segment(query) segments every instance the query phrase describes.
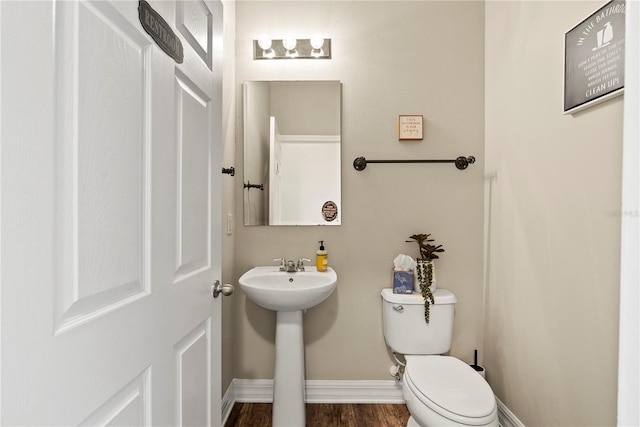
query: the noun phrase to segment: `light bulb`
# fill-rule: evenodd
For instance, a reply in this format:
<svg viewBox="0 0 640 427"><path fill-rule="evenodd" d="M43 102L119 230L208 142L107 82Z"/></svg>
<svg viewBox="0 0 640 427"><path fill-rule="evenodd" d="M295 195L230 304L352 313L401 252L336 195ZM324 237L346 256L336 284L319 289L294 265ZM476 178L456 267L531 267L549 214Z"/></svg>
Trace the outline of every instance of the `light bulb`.
<svg viewBox="0 0 640 427"><path fill-rule="evenodd" d="M298 41L294 38L287 38L283 40L283 46L288 50L294 50L296 46L297 42Z"/></svg>
<svg viewBox="0 0 640 427"><path fill-rule="evenodd" d="M269 38L265 38L260 38L258 41L259 46L265 51L271 48L272 44L272 40Z"/></svg>
<svg viewBox="0 0 640 427"><path fill-rule="evenodd" d="M320 35L315 35L310 39L310 43L313 49L317 50L321 49L324 43L324 38Z"/></svg>

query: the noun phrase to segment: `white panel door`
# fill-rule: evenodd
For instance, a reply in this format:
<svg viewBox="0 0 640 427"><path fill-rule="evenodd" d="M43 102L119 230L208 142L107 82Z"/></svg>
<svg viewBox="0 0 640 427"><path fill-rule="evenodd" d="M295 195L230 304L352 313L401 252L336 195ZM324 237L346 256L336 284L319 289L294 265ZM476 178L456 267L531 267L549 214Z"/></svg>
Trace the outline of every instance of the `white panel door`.
<svg viewBox="0 0 640 427"><path fill-rule="evenodd" d="M191 425L220 425L220 301L211 298L211 284L220 277L221 61L222 7L220 1L152 1L148 2L180 36L184 49L184 63L178 64L161 50L139 24L137 1L43 1L0 2L0 239L1 363L0 425L15 425Z"/></svg>

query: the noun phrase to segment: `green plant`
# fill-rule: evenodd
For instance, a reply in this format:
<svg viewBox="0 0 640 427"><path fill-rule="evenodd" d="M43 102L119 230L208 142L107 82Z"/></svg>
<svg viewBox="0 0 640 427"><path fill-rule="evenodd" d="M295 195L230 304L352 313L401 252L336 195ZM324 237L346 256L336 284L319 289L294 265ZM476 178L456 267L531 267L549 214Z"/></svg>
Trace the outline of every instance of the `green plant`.
<svg viewBox="0 0 640 427"><path fill-rule="evenodd" d="M431 260L435 259L439 259L438 253L445 252L441 245L434 246L429 242L434 242L434 240L429 238L432 234L415 234L408 237L414 240L408 240L407 242L415 241L419 247L419 251L420 255L417 259Z"/></svg>
<svg viewBox="0 0 640 427"><path fill-rule="evenodd" d="M416 274L420 287L422 295L425 301L425 322L429 324L430 310L430 304L434 304L434 297L430 287L433 280L433 259L439 259L438 253L445 252L441 245L434 245L430 243L435 241L429 238L431 234L415 234L408 237L413 240L407 240L407 242L416 242L419 247L419 253L418 262L416 268Z"/></svg>

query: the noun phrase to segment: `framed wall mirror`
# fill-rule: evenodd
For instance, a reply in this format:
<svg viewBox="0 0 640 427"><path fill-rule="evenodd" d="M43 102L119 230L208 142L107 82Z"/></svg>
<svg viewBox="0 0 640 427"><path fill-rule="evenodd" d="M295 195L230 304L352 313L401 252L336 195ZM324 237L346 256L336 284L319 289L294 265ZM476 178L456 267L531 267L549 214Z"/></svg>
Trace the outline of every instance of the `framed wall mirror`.
<svg viewBox="0 0 640 427"><path fill-rule="evenodd" d="M341 83L337 81L247 81L243 83L244 167L243 199L244 200L244 225L341 225Z"/></svg>

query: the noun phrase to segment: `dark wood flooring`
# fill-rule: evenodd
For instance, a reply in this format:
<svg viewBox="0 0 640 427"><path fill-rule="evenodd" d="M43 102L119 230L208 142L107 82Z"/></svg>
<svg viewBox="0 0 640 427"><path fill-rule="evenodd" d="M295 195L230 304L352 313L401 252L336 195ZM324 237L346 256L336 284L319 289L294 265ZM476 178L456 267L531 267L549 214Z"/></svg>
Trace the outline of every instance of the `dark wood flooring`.
<svg viewBox="0 0 640 427"><path fill-rule="evenodd" d="M306 427L405 427L410 414L404 404L306 404ZM271 427L271 403L235 403L224 427Z"/></svg>

